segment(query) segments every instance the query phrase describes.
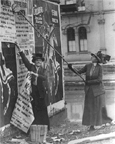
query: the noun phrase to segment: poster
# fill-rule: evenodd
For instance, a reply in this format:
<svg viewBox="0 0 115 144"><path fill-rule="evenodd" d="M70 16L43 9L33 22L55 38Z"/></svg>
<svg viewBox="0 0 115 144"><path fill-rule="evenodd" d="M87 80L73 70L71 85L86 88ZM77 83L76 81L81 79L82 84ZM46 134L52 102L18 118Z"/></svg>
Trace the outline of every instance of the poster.
<svg viewBox="0 0 115 144"><path fill-rule="evenodd" d="M27 132L34 119L33 110L32 110L30 93L31 81L30 76L27 69L23 63L17 48L16 48L15 52L16 56L17 72L17 79L18 95L14 110L12 116L10 123L14 125L20 129L25 132ZM15 15L16 26L16 30L17 42L19 46L27 58L31 61L32 53L33 50L35 45L34 42L34 30L28 22L22 15L18 13L18 14ZM33 21L33 17L29 6L29 0L14 0L14 3L20 6L21 10L21 11L27 19L31 22Z"/></svg>
<svg viewBox="0 0 115 144"><path fill-rule="evenodd" d="M20 47L28 59L31 61L32 52L35 46L34 41L34 30L27 21L21 14L15 14L16 28L16 30L17 42ZM16 50L16 54L17 70L17 79L18 91L19 91L24 79L25 75L26 75L28 70L27 69L23 63L21 58L19 54L18 53L17 48ZM29 4L29 0L14 0L14 3L20 6L21 11L30 22L34 21L33 20L33 18L32 13L28 12L30 11Z"/></svg>
<svg viewBox="0 0 115 144"><path fill-rule="evenodd" d="M18 13L13 14L11 8L12 4L16 3L16 4L20 5L21 9L21 10L25 15L26 17L32 21L33 21L32 10L32 5L29 7L28 5L30 1L31 0L7 0L9 1L4 0L0 0L0 54L4 57L6 63L4 67L6 67L5 69L7 73L6 74L10 73L12 72L14 77L11 81L11 82L4 85L3 81L2 80L0 76L0 88L1 86L0 95L0 127L9 123L10 123L10 121L17 97L23 82L25 77L27 73L27 70L24 65L19 54L18 53L14 43L17 41L23 51L29 60L31 60L31 55L34 48L34 30L25 19ZM1 71L2 61L0 61L0 72L3 72Z"/></svg>
<svg viewBox="0 0 115 144"><path fill-rule="evenodd" d="M19 44L20 45L26 45L29 41L29 35L28 37L29 29L29 25L25 18L19 13L16 13L15 15L16 27L16 31L17 41ZM17 5L19 5L21 10L20 10L23 14L24 15L27 17L27 0L14 0L14 3Z"/></svg>
<svg viewBox="0 0 115 144"><path fill-rule="evenodd" d="M0 98L0 127L5 125L9 123L12 114L12 110L14 107L15 102L16 98L17 89L16 80L16 66L15 61L16 63L15 54L15 48L14 44L17 38L16 37L15 17L15 16L12 11L11 7L14 1L15 0L7 0L9 1L4 0L0 0L0 79L1 83L0 88L1 86Z"/></svg>
<svg viewBox="0 0 115 144"><path fill-rule="evenodd" d="M15 106L15 109L14 109L10 123L17 127L23 131L27 133L28 130L34 119L34 116L31 103L31 99L32 99L30 95L31 89L31 74L28 72L24 80L23 85L22 85L19 93L17 99Z"/></svg>
<svg viewBox="0 0 115 144"><path fill-rule="evenodd" d="M40 1L34 1L34 8L33 12L34 18L34 24L35 28L40 32L35 32L35 52L42 52L45 59L44 66L47 72L47 87L48 91L47 100L48 105L50 105L59 101L63 99L63 85L62 66L62 60L60 56L56 53L54 49L56 49L61 55L61 44L60 21L60 17L59 13L60 13L58 4L42 0L38 0ZM42 38L44 37L45 39ZM48 42L45 41L47 40Z"/></svg>
<svg viewBox="0 0 115 144"><path fill-rule="evenodd" d="M7 3L5 0L0 0L0 41L9 42L15 42L16 40L16 34L15 21L15 17L11 9L11 5L13 4L13 0L9 0Z"/></svg>

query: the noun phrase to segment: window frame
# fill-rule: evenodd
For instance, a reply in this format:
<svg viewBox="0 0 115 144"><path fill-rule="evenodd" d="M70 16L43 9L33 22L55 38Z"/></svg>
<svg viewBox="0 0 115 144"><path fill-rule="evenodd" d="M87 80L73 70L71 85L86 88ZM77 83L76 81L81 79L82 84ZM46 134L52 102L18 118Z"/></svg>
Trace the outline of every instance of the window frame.
<svg viewBox="0 0 115 144"><path fill-rule="evenodd" d="M82 26L78 28L78 36L79 40L78 38L79 46L79 52L87 52L88 51L87 46L87 31L86 27ZM79 35L81 34L81 30L83 30L84 31L85 29L85 32L84 35ZM81 47L81 44L80 44L83 39L83 47Z"/></svg>
<svg viewBox="0 0 115 144"><path fill-rule="evenodd" d="M68 53L76 52L76 44L75 35L75 31L73 27L69 27L68 29L67 27L67 47ZM72 46L71 48L69 42L71 42ZM69 34L72 33L71 35ZM70 32L69 33L69 31L70 31ZM73 44L72 45L72 43L73 43Z"/></svg>

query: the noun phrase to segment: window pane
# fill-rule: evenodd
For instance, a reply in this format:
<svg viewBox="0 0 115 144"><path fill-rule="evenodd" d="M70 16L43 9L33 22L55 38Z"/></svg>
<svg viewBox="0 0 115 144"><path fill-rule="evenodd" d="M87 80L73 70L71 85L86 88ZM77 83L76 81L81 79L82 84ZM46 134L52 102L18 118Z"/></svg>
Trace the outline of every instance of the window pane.
<svg viewBox="0 0 115 144"><path fill-rule="evenodd" d="M67 34L68 46L68 50L69 52L76 51L75 46L75 32L73 28L68 28L67 30Z"/></svg>
<svg viewBox="0 0 115 144"><path fill-rule="evenodd" d="M75 41L69 41L69 50L68 48L69 52L76 51L75 46Z"/></svg>
<svg viewBox="0 0 115 144"><path fill-rule="evenodd" d="M87 51L87 32L85 27L80 27L79 30L79 41L80 51Z"/></svg>
<svg viewBox="0 0 115 144"><path fill-rule="evenodd" d="M68 46L68 50L69 52L76 51L75 48L75 32L73 28L68 28L67 30L67 34Z"/></svg>
<svg viewBox="0 0 115 144"><path fill-rule="evenodd" d="M75 33L73 28L68 28L67 33L68 41L76 40L75 39Z"/></svg>
<svg viewBox="0 0 115 144"><path fill-rule="evenodd" d="M75 41L73 41L73 51L76 51L75 46Z"/></svg>
<svg viewBox="0 0 115 144"><path fill-rule="evenodd" d="M80 51L87 51L87 40L80 40Z"/></svg>
<svg viewBox="0 0 115 144"><path fill-rule="evenodd" d="M84 50L87 51L87 40L84 40Z"/></svg>
<svg viewBox="0 0 115 144"><path fill-rule="evenodd" d="M83 51L83 40L80 40L80 50Z"/></svg>
<svg viewBox="0 0 115 144"><path fill-rule="evenodd" d="M87 37L86 28L84 27L80 27L79 30L79 38L82 39L87 39Z"/></svg>

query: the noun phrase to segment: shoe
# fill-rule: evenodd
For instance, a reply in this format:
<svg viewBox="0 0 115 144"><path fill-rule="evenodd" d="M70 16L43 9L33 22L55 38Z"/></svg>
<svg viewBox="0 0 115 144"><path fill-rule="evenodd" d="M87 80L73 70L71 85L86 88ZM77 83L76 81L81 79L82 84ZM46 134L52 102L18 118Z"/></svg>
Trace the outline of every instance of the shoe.
<svg viewBox="0 0 115 144"><path fill-rule="evenodd" d="M114 125L115 125L115 120L112 120L111 124Z"/></svg>
<svg viewBox="0 0 115 144"><path fill-rule="evenodd" d="M91 125L88 131L92 131L95 130L94 126Z"/></svg>

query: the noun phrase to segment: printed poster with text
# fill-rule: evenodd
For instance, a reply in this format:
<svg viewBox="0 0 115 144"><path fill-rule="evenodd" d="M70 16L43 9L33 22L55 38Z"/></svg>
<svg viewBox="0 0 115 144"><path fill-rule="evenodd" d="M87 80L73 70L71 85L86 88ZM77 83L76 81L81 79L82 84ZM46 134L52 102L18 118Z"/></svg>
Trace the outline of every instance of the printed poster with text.
<svg viewBox="0 0 115 144"><path fill-rule="evenodd" d="M31 98L30 94L31 90L30 91L31 87L31 76L30 72L28 72L21 87L20 91L18 95L14 110L12 114L12 117L10 123L17 127L23 131L27 133L34 119L34 116L31 103Z"/></svg>
<svg viewBox="0 0 115 144"><path fill-rule="evenodd" d="M13 44L16 40L16 35L15 20L15 16L12 11L11 6L13 4L14 0L10 0L7 2L4 0L0 0L0 41L9 42L13 42Z"/></svg>
<svg viewBox="0 0 115 144"><path fill-rule="evenodd" d="M29 60L31 61L32 53L33 50L35 45L34 38L34 30L30 25L28 22L21 14L17 13L16 15L15 13L16 29L17 42L21 49ZM23 63L21 58L19 54L18 53L17 48L16 50L17 72L17 79L18 91L19 91L25 76L27 72L27 70L24 64ZM20 6L21 10L21 11L30 22L34 21L33 20L32 11L30 14L29 12L30 6L31 8L32 10L32 4L30 5L30 0L14 0L14 3Z"/></svg>
<svg viewBox="0 0 115 144"><path fill-rule="evenodd" d="M56 49L61 55L61 36L60 27L61 29L60 22L60 11L59 6L58 4L42 0L37 0L39 1L34 1L34 8L33 12L34 18L34 25L36 28L42 35L45 39L42 38L39 33L35 32L35 51L38 52L42 52L44 56L45 59L44 66L47 72L47 80L46 84L47 96L47 104L50 105L55 103L63 99L63 85L62 66L62 60L60 56L56 53L54 49ZM47 39L48 43L46 41Z"/></svg>
<svg viewBox="0 0 115 144"><path fill-rule="evenodd" d="M34 119L33 111L32 108L31 104L30 95L31 82L30 75L28 75L28 71L24 64L23 63L21 58L18 52L18 49L16 47L16 54L17 72L17 79L18 95L14 110L12 114L12 117L10 123L14 125L20 129L25 132L27 132ZM31 27L26 19L19 13L18 12L15 16L16 26L16 30L17 42L19 46L24 53L27 58L31 61L32 54L32 50L34 47L34 31ZM28 20L32 22L33 17L31 12L30 14L29 11L30 9L29 0L14 0L15 1L13 2L21 7L21 11Z"/></svg>

